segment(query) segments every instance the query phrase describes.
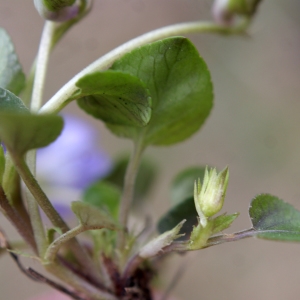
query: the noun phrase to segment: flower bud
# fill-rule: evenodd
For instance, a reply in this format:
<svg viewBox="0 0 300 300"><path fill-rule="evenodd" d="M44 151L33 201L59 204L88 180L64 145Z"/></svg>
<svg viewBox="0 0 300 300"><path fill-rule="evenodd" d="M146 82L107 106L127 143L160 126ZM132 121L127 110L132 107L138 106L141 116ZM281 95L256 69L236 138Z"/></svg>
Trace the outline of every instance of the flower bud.
<svg viewBox="0 0 300 300"><path fill-rule="evenodd" d="M252 17L254 15L259 4L262 0L216 0L214 3L212 10L213 15L216 21L217 22L223 25L230 25L235 17L238 16Z"/></svg>
<svg viewBox="0 0 300 300"><path fill-rule="evenodd" d="M210 170L206 168L203 182L202 187L199 179L197 184L195 182L195 189L194 198L196 209L199 215L202 226L205 227L206 223L203 219L210 217L217 213L221 210L223 205L229 178L229 171L227 167L218 174L215 168Z"/></svg>
<svg viewBox="0 0 300 300"><path fill-rule="evenodd" d="M37 10L41 16L47 20L49 20L59 22L63 22L73 18L77 16L79 12L79 6L75 4L76 0L34 0L34 4Z"/></svg>

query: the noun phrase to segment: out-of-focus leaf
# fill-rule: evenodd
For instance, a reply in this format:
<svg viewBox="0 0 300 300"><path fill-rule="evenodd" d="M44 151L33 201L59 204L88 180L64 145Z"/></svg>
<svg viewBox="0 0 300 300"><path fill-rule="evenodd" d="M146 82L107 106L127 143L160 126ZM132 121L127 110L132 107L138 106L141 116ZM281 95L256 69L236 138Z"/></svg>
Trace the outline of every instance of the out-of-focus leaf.
<svg viewBox="0 0 300 300"><path fill-rule="evenodd" d="M76 82L76 86L80 89L75 96L80 107L88 113L108 124L127 126L144 126L149 122L151 114L151 98L148 90L143 82L138 78L129 74L116 71L109 70L104 72L96 72L85 76Z"/></svg>
<svg viewBox="0 0 300 300"><path fill-rule="evenodd" d="M79 221L83 226L87 226L91 229L98 229L105 228L113 230L117 230L119 228L114 220L105 212L93 205L85 202L79 201L75 201L71 203L71 208L74 213L77 217Z"/></svg>
<svg viewBox="0 0 300 300"><path fill-rule="evenodd" d="M178 240L188 240L193 229L193 228L198 222L197 218L198 216L195 206L193 197L191 197L171 208L159 221L157 226L159 233L163 233L166 231L170 230L183 220L185 219L187 220L183 225L180 232L186 234Z"/></svg>
<svg viewBox="0 0 300 300"><path fill-rule="evenodd" d="M6 31L2 28L0 28L0 87L9 90L15 94L19 94L23 88L25 84L25 76L23 72L11 40L9 36Z"/></svg>
<svg viewBox="0 0 300 300"><path fill-rule="evenodd" d="M269 194L261 194L252 200L251 205L249 209L249 214L254 228L257 232L256 236L260 238L266 239L286 241L300 241L300 212L291 205L276 197Z"/></svg>
<svg viewBox="0 0 300 300"><path fill-rule="evenodd" d="M32 115L13 113L0 113L0 137L9 150L14 152L19 155L23 155L27 150L38 148L45 147L56 139L59 135L63 127L63 120L61 117L54 115Z"/></svg>
<svg viewBox="0 0 300 300"><path fill-rule="evenodd" d="M157 167L153 161L147 158L143 157L141 161L136 180L134 196L134 205L140 205L141 201L149 192L155 180L157 173ZM122 190L123 188L123 181L125 176L126 170L129 160L129 155L125 155L120 157L115 161L114 166L110 174L104 178L105 180L114 184Z"/></svg>
<svg viewBox="0 0 300 300"><path fill-rule="evenodd" d="M179 173L173 180L171 184L171 197L172 205L176 205L180 203L182 201L188 198L193 197L194 193L194 183L199 177L202 183L204 181L203 180L205 172L205 167L192 167L184 170Z"/></svg>
<svg viewBox="0 0 300 300"><path fill-rule="evenodd" d="M20 98L15 95L11 92L5 89L0 87L0 113L6 112L13 113L17 113L28 114L30 113L28 109L24 104Z"/></svg>
<svg viewBox="0 0 300 300"><path fill-rule="evenodd" d="M102 182L97 182L93 184L85 190L83 197L83 201L93 205L99 208L104 211L105 211L116 219L117 219L119 211L119 207L121 192L119 188L109 182L101 181Z"/></svg>
<svg viewBox="0 0 300 300"><path fill-rule="evenodd" d="M116 135L133 139L138 135L142 136L144 145L170 145L186 139L198 130L207 118L212 107L213 95L210 74L205 63L192 43L187 39L180 37L174 37L155 42L138 48L126 54L114 63L111 69L127 73L137 77L144 82L149 89L152 99L152 115L149 124L143 128L128 127L113 125L108 126Z"/></svg>

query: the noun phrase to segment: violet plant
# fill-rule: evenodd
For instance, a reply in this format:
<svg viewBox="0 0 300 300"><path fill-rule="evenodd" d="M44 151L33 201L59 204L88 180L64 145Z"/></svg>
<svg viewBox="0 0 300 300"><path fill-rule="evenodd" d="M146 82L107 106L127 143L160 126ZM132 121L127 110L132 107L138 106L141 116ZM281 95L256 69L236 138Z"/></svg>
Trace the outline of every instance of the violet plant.
<svg viewBox="0 0 300 300"><path fill-rule="evenodd" d="M250 237L274 240L299 242L300 238L300 212L274 195L262 194L252 200L249 212L252 228L229 234L223 233L237 217L238 213L217 215L222 209L229 180L229 170L226 166L220 173L214 168L195 168L184 170L174 178L172 189L173 207L160 218L155 235L149 232L146 225L140 233L130 222L133 201L140 203L152 182L153 169L141 157L148 146L168 146L184 141L199 130L209 115L213 104L213 86L208 68L195 47L188 39L179 36L190 33L245 34L257 10L260 0L216 0L212 9L216 22L195 22L172 25L145 34L132 40L104 55L76 75L43 105L43 92L49 55L57 43L71 27L87 16L92 7L89 0L35 0L34 4L42 17L46 19L38 55L26 80L9 36L4 29L0 29L0 137L2 145L0 149L0 210L16 228L26 244L26 251L32 251L47 271L59 279L59 284L32 269L23 267L13 245L1 231L0 246L7 249L23 272L33 279L46 283L75 299L105 299L109 300L152 299L152 279L159 270L162 259L175 252L184 253ZM63 108L74 100L82 110L105 123L112 134L133 140L133 150L129 159L120 160L106 176L99 180L109 163L102 153L89 152L94 142L83 124L71 121L58 115ZM69 144L56 146L55 140L59 139L66 119L66 128L84 130L81 142L88 154L89 163ZM61 168L61 174L41 180L37 175L42 170L53 166L42 160L43 150L39 150L40 159L36 159L36 149L45 147L53 142L49 149ZM62 204L72 199L71 208L78 221L78 225L70 227L55 205L58 198ZM85 189L82 199L78 201L79 194L66 193L59 189L48 190L42 186L44 181L63 187L70 185ZM60 147L69 147L68 151L69 166L64 166L60 160ZM41 209L51 224L46 226ZM76 170L80 170L83 179L78 180ZM85 240L77 238L80 233L85 233Z"/></svg>

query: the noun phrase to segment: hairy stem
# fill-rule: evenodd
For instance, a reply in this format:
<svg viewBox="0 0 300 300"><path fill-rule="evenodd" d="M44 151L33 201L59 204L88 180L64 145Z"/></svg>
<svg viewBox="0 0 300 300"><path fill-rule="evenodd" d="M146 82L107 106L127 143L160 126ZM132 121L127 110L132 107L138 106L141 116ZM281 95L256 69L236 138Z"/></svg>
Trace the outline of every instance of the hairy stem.
<svg viewBox="0 0 300 300"><path fill-rule="evenodd" d="M173 36L194 33L209 33L232 34L242 34L245 30L245 26L234 27L234 28L220 26L210 22L189 22L167 26L142 35L123 44L100 58L88 66L75 76L67 83L44 105L40 111L42 113L53 113L58 112L73 99L72 98L73 93L77 90L76 83L80 78L90 73L106 69L117 59L136 48L155 41L161 39Z"/></svg>

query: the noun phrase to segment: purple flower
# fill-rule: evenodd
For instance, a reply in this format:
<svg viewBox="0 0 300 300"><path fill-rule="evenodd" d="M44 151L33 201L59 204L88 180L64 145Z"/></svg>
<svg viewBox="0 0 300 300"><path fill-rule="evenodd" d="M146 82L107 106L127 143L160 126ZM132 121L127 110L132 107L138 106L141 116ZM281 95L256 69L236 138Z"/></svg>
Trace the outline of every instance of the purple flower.
<svg viewBox="0 0 300 300"><path fill-rule="evenodd" d="M84 121L69 115L64 117L65 124L62 132L56 141L45 148L39 149L37 155L37 177L40 184L56 208L62 212L61 208L68 210L69 205L71 201L79 200L82 191L93 182L106 175L110 171L111 163L109 156L99 147L99 136L98 132Z"/></svg>

